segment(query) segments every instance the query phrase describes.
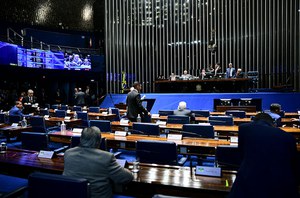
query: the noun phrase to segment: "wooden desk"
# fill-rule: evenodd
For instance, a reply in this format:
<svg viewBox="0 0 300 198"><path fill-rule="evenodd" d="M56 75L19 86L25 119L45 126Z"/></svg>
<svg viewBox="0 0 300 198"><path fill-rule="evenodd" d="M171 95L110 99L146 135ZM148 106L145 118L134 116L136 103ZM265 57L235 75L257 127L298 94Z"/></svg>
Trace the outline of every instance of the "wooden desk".
<svg viewBox="0 0 300 198"><path fill-rule="evenodd" d="M56 117L52 117L48 118L45 118L46 125L49 126L55 126L60 125L60 124L63 120L67 126L68 127L75 127L79 125L82 125L82 123L81 119L77 119L71 118L73 119L68 119Z"/></svg>
<svg viewBox="0 0 300 198"><path fill-rule="evenodd" d="M297 112L285 112L285 114L284 118L298 118L299 116ZM210 112L210 115L225 115L225 111L217 111L215 112ZM246 117L249 117L254 116L260 112L246 112Z"/></svg>
<svg viewBox="0 0 300 198"><path fill-rule="evenodd" d="M0 127L0 132L1 132L6 136L7 140L7 142L10 142L10 138L13 137L17 137L19 140L21 136L21 132L30 131L31 131L32 127L31 126L23 127L20 126L12 127L11 124L2 124Z"/></svg>
<svg viewBox="0 0 300 198"><path fill-rule="evenodd" d="M223 112L229 110L239 110L249 112L256 112L256 106L216 106L216 111L221 112Z"/></svg>
<svg viewBox="0 0 300 198"><path fill-rule="evenodd" d="M168 195L186 196L197 197L201 196L206 197L225 197L230 190L236 176L234 172L225 172L224 170L222 178L218 178L199 176L195 176L194 171L195 170L188 167L169 166L145 164L140 164L140 170L138 173L134 173L134 180L128 184L122 194L140 197L151 197L157 193L162 193ZM52 159L46 159L38 158L38 153L34 151L30 151L14 149L8 149L7 154L0 154L0 169L11 175L20 177L27 178L30 173L37 171L59 174L63 173L64 163L63 157L55 157ZM228 186L226 186L226 179L228 182ZM131 164L129 164L129 168L131 168Z"/></svg>
<svg viewBox="0 0 300 198"><path fill-rule="evenodd" d="M220 140L200 138L184 138L181 140L169 140L165 137L150 136L140 135L129 135L125 137L115 136L114 133L101 133L102 137L106 138L108 148L118 148L130 150L135 150L136 146L136 141L141 140L171 141L177 143L178 153L182 154L193 155L215 155L215 148L219 145L228 145L231 143L225 140ZM63 143L67 143L67 144L71 143L71 137L79 134L75 133L75 135L72 131L68 131L65 133L57 132L53 132L48 134L50 141Z"/></svg>

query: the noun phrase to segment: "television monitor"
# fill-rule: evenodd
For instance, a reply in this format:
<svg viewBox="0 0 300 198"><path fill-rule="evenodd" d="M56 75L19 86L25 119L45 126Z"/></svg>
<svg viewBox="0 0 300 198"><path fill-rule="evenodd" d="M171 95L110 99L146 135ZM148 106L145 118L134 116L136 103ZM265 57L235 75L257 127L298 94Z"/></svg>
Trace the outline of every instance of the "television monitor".
<svg viewBox="0 0 300 198"><path fill-rule="evenodd" d="M88 54L81 54L77 53L71 54L66 53L64 59L64 68L68 70L91 70L91 56Z"/></svg>

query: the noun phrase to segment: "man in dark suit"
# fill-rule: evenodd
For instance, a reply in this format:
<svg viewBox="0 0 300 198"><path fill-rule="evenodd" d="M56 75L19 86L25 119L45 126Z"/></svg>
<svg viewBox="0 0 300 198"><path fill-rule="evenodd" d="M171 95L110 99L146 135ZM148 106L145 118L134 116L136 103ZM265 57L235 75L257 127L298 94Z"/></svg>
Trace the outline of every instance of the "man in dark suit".
<svg viewBox="0 0 300 198"><path fill-rule="evenodd" d="M80 106L84 106L85 104L85 94L80 87L79 89L78 87L78 93L76 94L76 98L74 99L78 102L77 103L76 105Z"/></svg>
<svg viewBox="0 0 300 198"><path fill-rule="evenodd" d="M34 91L31 89L28 90L28 95L26 96L22 99L22 103L25 105L29 105L37 103L37 99L34 95Z"/></svg>
<svg viewBox="0 0 300 198"><path fill-rule="evenodd" d="M235 67L234 69L232 63L229 63L228 68L226 70L226 78L235 78L236 74L236 72Z"/></svg>
<svg viewBox="0 0 300 198"><path fill-rule="evenodd" d="M146 115L150 116L150 112L149 112L142 106L142 102L140 94L140 92L142 88L141 84L138 82L134 82L133 87L134 89L128 93L126 100L127 108L127 116L130 121L135 122L137 121L138 113L141 117L148 116Z"/></svg>
<svg viewBox="0 0 300 198"><path fill-rule="evenodd" d="M108 198L112 197L112 190L113 184L124 184L129 182L133 180L133 174L129 171L120 166L117 162L113 154L99 149L101 142L101 134L100 129L94 126L95 127L85 128L82 132L80 140L80 144L78 147L72 148L66 151L64 157L64 170L63 175L72 176L80 178L86 178L90 183L90 188L91 198Z"/></svg>
<svg viewBox="0 0 300 198"><path fill-rule="evenodd" d="M297 181L297 171L299 171L299 166L297 166L297 151L295 138L291 134L287 133L280 129L274 127L272 117L265 113L260 113L255 116L254 122L240 125L238 134L239 140L238 146L241 153L242 162L228 198L276 198L281 198L285 197L294 198L299 197L298 188L299 181Z"/></svg>

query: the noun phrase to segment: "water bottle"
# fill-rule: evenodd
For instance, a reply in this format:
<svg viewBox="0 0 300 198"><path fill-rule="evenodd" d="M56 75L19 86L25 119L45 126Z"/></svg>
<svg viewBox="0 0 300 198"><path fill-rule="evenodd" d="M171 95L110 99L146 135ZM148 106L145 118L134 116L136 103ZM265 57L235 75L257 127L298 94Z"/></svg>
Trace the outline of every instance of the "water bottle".
<svg viewBox="0 0 300 198"><path fill-rule="evenodd" d="M141 121L141 117L139 113L137 117L137 122L140 123Z"/></svg>
<svg viewBox="0 0 300 198"><path fill-rule="evenodd" d="M22 122L21 120L21 125L23 128L27 127L27 121L25 117L24 116Z"/></svg>
<svg viewBox="0 0 300 198"><path fill-rule="evenodd" d="M108 114L112 114L112 109L110 108L109 107Z"/></svg>
<svg viewBox="0 0 300 198"><path fill-rule="evenodd" d="M64 133L66 132L66 123L65 125L64 121L62 121L61 128L61 132Z"/></svg>
<svg viewBox="0 0 300 198"><path fill-rule="evenodd" d="M78 116L76 110L74 113L74 119L78 119Z"/></svg>

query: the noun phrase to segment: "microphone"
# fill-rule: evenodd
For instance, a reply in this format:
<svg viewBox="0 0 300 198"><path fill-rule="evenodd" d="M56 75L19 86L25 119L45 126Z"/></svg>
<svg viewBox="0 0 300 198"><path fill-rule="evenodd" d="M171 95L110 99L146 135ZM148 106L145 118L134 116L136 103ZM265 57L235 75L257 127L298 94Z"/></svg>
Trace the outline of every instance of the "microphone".
<svg viewBox="0 0 300 198"><path fill-rule="evenodd" d="M192 132L185 131L179 130L170 129L169 132L174 132L179 133L185 135L183 134L196 136L198 137L202 137L202 135Z"/></svg>
<svg viewBox="0 0 300 198"><path fill-rule="evenodd" d="M218 120L209 119L208 121L211 122L209 121L220 123L226 123L226 121Z"/></svg>

